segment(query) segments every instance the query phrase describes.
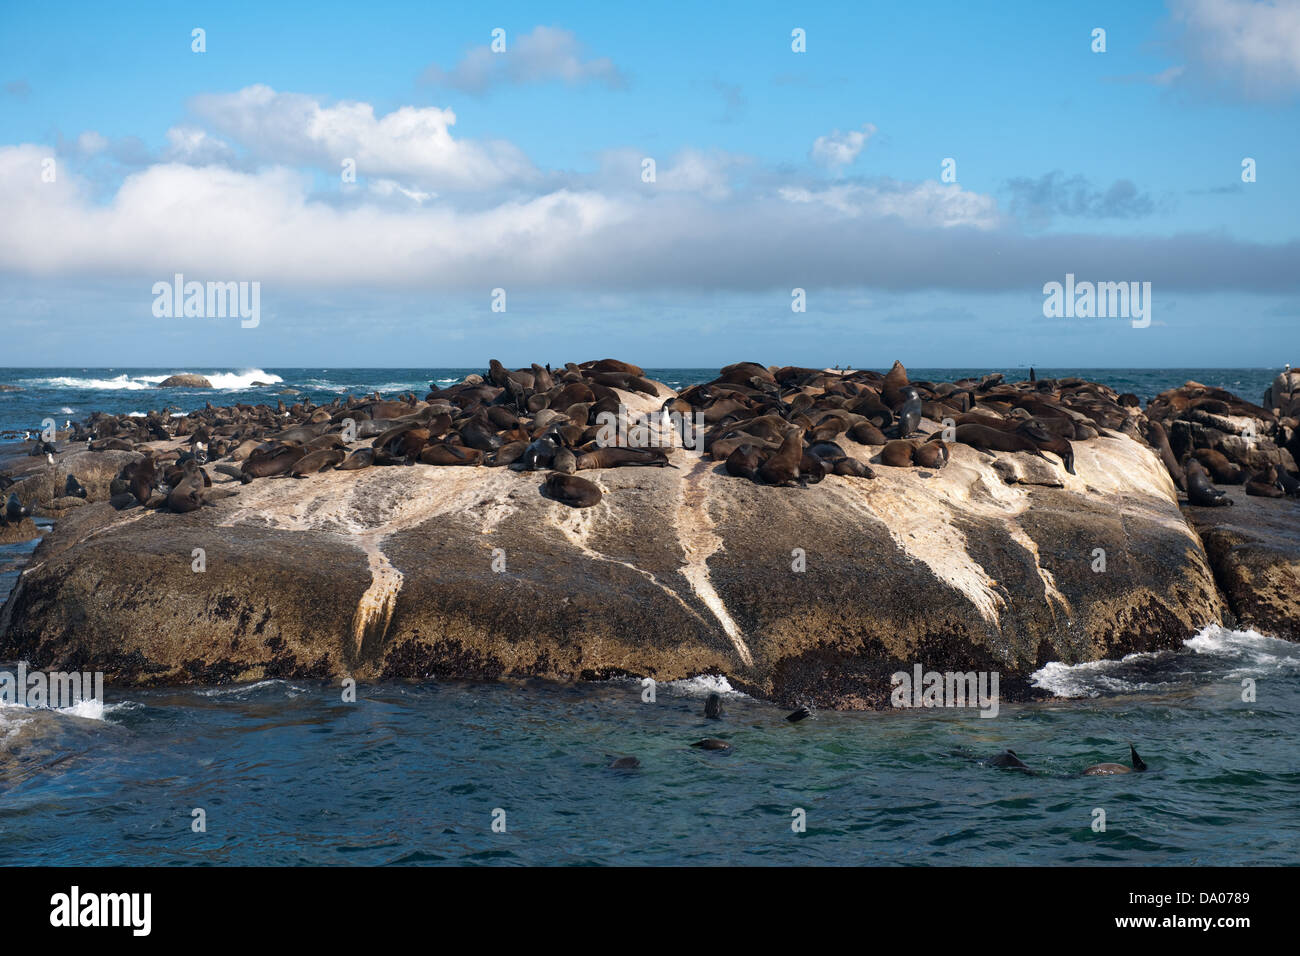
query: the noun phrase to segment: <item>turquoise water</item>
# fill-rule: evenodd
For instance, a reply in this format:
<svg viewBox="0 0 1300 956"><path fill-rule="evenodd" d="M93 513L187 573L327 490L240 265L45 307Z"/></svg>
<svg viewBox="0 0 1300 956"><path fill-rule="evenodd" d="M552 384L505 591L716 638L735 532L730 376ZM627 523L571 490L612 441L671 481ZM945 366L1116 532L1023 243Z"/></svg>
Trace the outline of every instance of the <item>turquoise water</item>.
<svg viewBox="0 0 1300 956"><path fill-rule="evenodd" d="M90 715L0 708L0 827L11 859L26 863L225 864L1025 864L1293 864L1300 860L1300 762L1294 736L1300 709L1300 647L1272 639L1213 628L1184 649L1044 675L1055 691L1084 695L1067 701L1003 707L994 720L964 712L822 713L795 725L770 705L727 691L722 722L700 716L710 680L660 686L655 704L642 703L640 685L629 681L584 685L427 683L362 686L357 703L343 703L337 687L271 680L243 687L110 692L104 712ZM1124 760L1131 739L1150 768L1145 774L1079 777L1089 763ZM1036 770L1033 776L991 768L977 759L1010 747ZM727 739L732 752L703 752L688 745L706 735ZM1257 678L1258 702L1241 702L1241 677ZM614 756L637 756L639 770L608 769ZM207 832L191 832L193 809L206 811ZM793 811L806 811L806 833L792 832ZM1097 807L1106 812L1106 833L1091 829ZM505 832L492 832L493 811L505 810Z"/></svg>
<svg viewBox="0 0 1300 956"><path fill-rule="evenodd" d="M142 690L107 687L106 702L60 711L0 706L0 832L12 862L55 864L971 864L1294 864L1300 861L1300 746L1300 647L1261 635L1210 628L1178 650L1040 673L1040 685L1068 699L1003 707L993 720L954 710L819 714L800 723L709 678L660 687L655 704L642 703L640 685L626 681L580 685L434 683L361 686L357 703L343 703L339 688L307 682L268 681L246 686ZM139 412L169 402L183 411L207 401L267 400L267 389L240 381L220 392L157 392L131 378L146 371L8 370L0 378L28 391L0 394L0 426L33 427L47 414L79 418L93 409ZM257 370L275 389L291 385L322 401L343 391L422 389L432 380L456 378L471 370ZM1079 371L1144 397L1192 377L1258 399L1273 371L1225 370ZM1150 771L1108 778L1077 775L1092 762L1124 760L1132 740ZM0 547L0 598L6 594L35 543ZM1033 776L995 769L981 760L1009 747L1037 771ZM721 723L701 717L704 696L715 688L724 692L726 713ZM696 370L649 370L677 386L709 376ZM732 752L706 752L688 746L705 735L727 739ZM916 370L913 377L953 378L967 370ZM609 769L619 755L639 758L637 770ZM1257 681L1257 701L1240 700L1244 678ZM206 812L206 833L191 830L196 807ZM492 832L493 810L505 811L505 832ZM806 812L806 833L791 831L797 809ZM1097 809L1106 813L1106 832L1092 830Z"/></svg>

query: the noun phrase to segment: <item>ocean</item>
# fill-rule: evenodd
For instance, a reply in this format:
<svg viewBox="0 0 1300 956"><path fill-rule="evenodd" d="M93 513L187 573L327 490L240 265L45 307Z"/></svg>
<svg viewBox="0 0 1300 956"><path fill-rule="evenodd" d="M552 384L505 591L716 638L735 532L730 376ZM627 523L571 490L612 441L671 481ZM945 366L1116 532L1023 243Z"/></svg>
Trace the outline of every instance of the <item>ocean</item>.
<svg viewBox="0 0 1300 956"><path fill-rule="evenodd" d="M1209 626L1178 648L1109 662L1043 668L1035 682L1061 699L1003 706L995 720L952 709L820 714L792 725L778 708L736 692L718 676L659 686L655 703L643 702L640 684L625 680L583 684L426 682L361 685L356 703L345 703L337 686L300 681L141 690L107 686L104 701L61 710L0 705L0 823L11 862L31 864L626 864L703 865L1294 864L1300 860L1300 751L1294 740L1300 713L1300 646L1255 633ZM25 390L0 393L0 431L15 432L105 409L117 413L267 399L277 389L292 388L319 402L347 391L392 393L455 381L474 369L296 370L2 369L0 381ZM1076 374L1146 398L1189 379L1227 388L1257 402L1276 369L1070 370L1040 369L1040 377ZM1149 766L1148 773L1098 778L1077 775L1089 763L1126 760L1131 741ZM0 547L0 597L6 595L36 542ZM178 370L205 373L218 389L158 391L155 382ZM1010 747L1037 772L1033 776L991 768L981 759ZM713 370L647 369L647 374L676 387L711 378ZM702 718L703 697L716 690L725 698L722 722ZM917 369L912 377L943 380L991 370ZM727 739L731 752L703 752L688 745L704 735ZM635 771L608 768L621 755L641 760ZM1242 700L1247 678L1255 681L1256 700ZM1097 809L1105 812L1105 832L1094 830ZM802 810L807 831L791 828Z"/></svg>

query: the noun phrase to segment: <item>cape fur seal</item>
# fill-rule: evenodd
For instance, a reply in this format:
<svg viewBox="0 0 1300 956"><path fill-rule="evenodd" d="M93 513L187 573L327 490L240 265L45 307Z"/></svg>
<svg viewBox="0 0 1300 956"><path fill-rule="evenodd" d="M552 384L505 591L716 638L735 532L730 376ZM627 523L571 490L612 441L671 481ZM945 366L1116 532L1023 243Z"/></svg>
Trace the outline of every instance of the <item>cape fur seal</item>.
<svg viewBox="0 0 1300 956"><path fill-rule="evenodd" d="M1274 465L1269 465L1252 476L1245 486L1246 493L1252 496L1272 498L1280 498L1285 496L1285 491L1278 486L1278 470Z"/></svg>
<svg viewBox="0 0 1300 956"><path fill-rule="evenodd" d="M759 476L767 483L775 485L791 485L799 476L799 463L803 456L803 445L801 432L797 429L791 429L786 433L779 449L769 457L758 469Z"/></svg>
<svg viewBox="0 0 1300 956"><path fill-rule="evenodd" d="M334 448L323 448L305 455L294 464L289 473L294 478L304 478L311 474L327 471L343 462L347 454L342 449Z"/></svg>
<svg viewBox="0 0 1300 956"><path fill-rule="evenodd" d="M731 750L731 745L725 741L715 738L705 738L691 744L690 746L704 750L715 751L727 751Z"/></svg>
<svg viewBox="0 0 1300 956"><path fill-rule="evenodd" d="M577 476L553 472L546 477L544 489L546 496L552 499L576 508L592 507L600 502L603 494L599 487L586 479Z"/></svg>
<svg viewBox="0 0 1300 956"><path fill-rule="evenodd" d="M1198 460L1193 458L1188 460L1185 469L1188 502L1192 505L1204 507L1230 506L1235 503L1227 494L1212 484L1205 469Z"/></svg>
<svg viewBox="0 0 1300 956"><path fill-rule="evenodd" d="M1008 769L1032 774L1032 770L1022 761L1014 751L1008 749L988 759L987 765L1001 769Z"/></svg>
<svg viewBox="0 0 1300 956"><path fill-rule="evenodd" d="M915 443L904 439L895 439L887 442L880 452L880 463L892 467L911 467L916 449Z"/></svg>
<svg viewBox="0 0 1300 956"><path fill-rule="evenodd" d="M1107 775L1126 774L1132 772L1142 772L1147 770L1147 766L1137 753L1134 747L1130 743L1130 750L1131 768L1120 763L1101 763L1090 766L1083 771L1081 775Z"/></svg>

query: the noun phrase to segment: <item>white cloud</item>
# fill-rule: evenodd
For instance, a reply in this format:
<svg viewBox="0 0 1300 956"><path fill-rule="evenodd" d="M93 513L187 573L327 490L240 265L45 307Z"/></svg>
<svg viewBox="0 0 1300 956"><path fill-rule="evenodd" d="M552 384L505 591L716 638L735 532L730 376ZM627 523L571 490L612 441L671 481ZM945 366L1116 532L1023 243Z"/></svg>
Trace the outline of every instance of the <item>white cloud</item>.
<svg viewBox="0 0 1300 956"><path fill-rule="evenodd" d="M984 230L994 228L1001 222L994 197L963 190L958 184L942 184L933 180L911 183L882 179L868 183L839 184L823 188L787 187L779 190L779 195L788 202L812 205L826 209L846 218L896 219L909 226L921 228L966 226Z"/></svg>
<svg viewBox="0 0 1300 956"><path fill-rule="evenodd" d="M554 27L538 26L530 33L514 39L507 35L505 52L496 53L487 45L472 48L450 71L433 64L423 74L427 82L471 93L481 93L496 85L561 81L570 85L599 83L611 88L622 88L626 81L608 57L582 60L582 48L572 31Z"/></svg>
<svg viewBox="0 0 1300 956"><path fill-rule="evenodd" d="M859 130L853 130L843 133L837 129L826 135L818 137L814 142L811 152L812 158L817 162L831 169L836 169L853 163L876 131L876 127L868 122Z"/></svg>
<svg viewBox="0 0 1300 956"><path fill-rule="evenodd" d="M219 132L246 147L254 155L269 162L314 166L337 174L344 159L355 160L358 177L386 177L437 189L484 189L533 180L538 174L519 148L502 141L477 142L453 139L450 130L457 120L453 110L405 106L378 118L369 103L344 101L330 107L305 94L278 92L264 85L254 85L231 94L204 94L191 101L192 112Z"/></svg>
<svg viewBox="0 0 1300 956"><path fill-rule="evenodd" d="M1189 68L1183 76L1195 83L1211 87L1224 87L1252 99L1268 99L1293 95L1300 92L1300 0L1170 0L1172 20L1183 28L1177 43L1189 61Z"/></svg>
<svg viewBox="0 0 1300 956"><path fill-rule="evenodd" d="M163 161L205 165L218 163L227 165L234 161L234 151L230 145L219 138L211 136L200 128L192 126L177 126L167 130L166 136L168 144L162 155Z"/></svg>

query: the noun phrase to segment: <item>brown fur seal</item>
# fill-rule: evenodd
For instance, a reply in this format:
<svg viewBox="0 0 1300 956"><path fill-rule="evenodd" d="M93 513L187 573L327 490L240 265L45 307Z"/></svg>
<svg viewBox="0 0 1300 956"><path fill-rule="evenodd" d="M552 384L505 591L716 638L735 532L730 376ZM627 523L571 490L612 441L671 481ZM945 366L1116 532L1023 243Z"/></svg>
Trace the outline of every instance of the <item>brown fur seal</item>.
<svg viewBox="0 0 1300 956"><path fill-rule="evenodd" d="M305 453L301 445L278 445L263 453L256 453L248 457L244 462L241 469L250 479L286 475L292 467Z"/></svg>
<svg viewBox="0 0 1300 956"><path fill-rule="evenodd" d="M1227 457L1217 450L1206 448L1195 449L1194 456L1208 471L1217 484L1240 484L1244 482L1247 476L1245 472L1231 462Z"/></svg>
<svg viewBox="0 0 1300 956"><path fill-rule="evenodd" d="M752 481L759 481L758 470L761 464L759 452L752 445L746 444L735 449L726 459L725 468L729 475L746 478Z"/></svg>
<svg viewBox="0 0 1300 956"><path fill-rule="evenodd" d="M912 467L916 446L913 442L901 439L895 439L886 443L880 454L880 463L892 467Z"/></svg>
<svg viewBox="0 0 1300 956"><path fill-rule="evenodd" d="M886 405L895 410L906 401L907 396L903 395L901 390L909 385L907 371L900 361L896 360L884 378L882 385L881 397Z"/></svg>
<svg viewBox="0 0 1300 956"><path fill-rule="evenodd" d="M1148 421L1145 432L1148 443L1156 450L1175 484L1179 490L1186 491L1186 478L1184 470L1173 452L1168 439L1167 433L1162 425L1155 421Z"/></svg>
<svg viewBox="0 0 1300 956"><path fill-rule="evenodd" d="M1027 452L1048 461L1033 440L1026 436L1015 432L1005 432L995 428L977 424L961 424L955 428L955 440L984 451Z"/></svg>
<svg viewBox="0 0 1300 956"><path fill-rule="evenodd" d="M294 463L289 473L292 477L303 478L308 475L329 470L344 461L346 454L342 449L334 448L324 448L312 452L304 456Z"/></svg>
<svg viewBox="0 0 1300 956"><path fill-rule="evenodd" d="M1127 774L1131 772L1142 772L1147 770L1147 766L1137 753L1134 747L1130 743L1130 755L1132 767L1117 763L1102 763L1091 766L1082 771L1082 775L1104 775Z"/></svg>
<svg viewBox="0 0 1300 956"><path fill-rule="evenodd" d="M935 469L940 469L948 462L950 455L949 445L941 441L923 443L916 447L913 456L914 463L919 467Z"/></svg>
<svg viewBox="0 0 1300 956"><path fill-rule="evenodd" d="M658 449L639 449L608 446L577 456L576 465L578 470L610 468L625 466L668 466L666 451Z"/></svg>
<svg viewBox="0 0 1300 956"><path fill-rule="evenodd" d="M765 482L775 485L791 485L799 476L799 464L803 454L802 432L798 429L790 429L786 434L780 448L768 458L759 468L759 475Z"/></svg>
<svg viewBox="0 0 1300 956"><path fill-rule="evenodd" d="M335 470L357 470L369 467L374 464L374 448L366 447L355 450L337 466Z"/></svg>
<svg viewBox="0 0 1300 956"><path fill-rule="evenodd" d="M1252 476L1245 486L1247 495L1271 498L1280 498L1285 496L1285 492L1277 484L1277 470L1274 465L1269 465L1262 470Z"/></svg>
<svg viewBox="0 0 1300 956"><path fill-rule="evenodd" d="M883 432L872 423L863 421L855 424L847 431L848 437L861 444L868 445L882 445L886 443L887 439Z"/></svg>
<svg viewBox="0 0 1300 956"><path fill-rule="evenodd" d="M711 751L727 751L731 750L731 745L723 740L712 738L706 738L690 744L690 746Z"/></svg>
<svg viewBox="0 0 1300 956"><path fill-rule="evenodd" d="M417 460L423 464L447 466L462 465L480 465L485 454L481 450L443 443L438 443L425 446L419 453Z"/></svg>
<svg viewBox="0 0 1300 956"><path fill-rule="evenodd" d="M1197 459L1188 459L1185 468L1187 484L1187 493L1189 504L1202 507L1229 506L1235 504L1226 493L1214 487L1205 469Z"/></svg>
<svg viewBox="0 0 1300 956"><path fill-rule="evenodd" d="M152 490L156 485L158 478L155 460L153 454L149 453L130 470L130 474L125 476L129 481L130 492L142 506L146 504L151 496Z"/></svg>
<svg viewBox="0 0 1300 956"><path fill-rule="evenodd" d="M552 469L557 472L564 474L573 474L577 469L577 459L573 452L568 448L563 446L556 449L552 462Z"/></svg>
<svg viewBox="0 0 1300 956"><path fill-rule="evenodd" d="M569 475L553 472L547 476L545 483L545 496L576 508L591 507L599 503L602 497L602 491L598 486L588 480L575 475Z"/></svg>
<svg viewBox="0 0 1300 956"><path fill-rule="evenodd" d="M837 475L872 479L876 477L874 472L869 465L855 458L846 456L836 460L833 464L833 473Z"/></svg>
<svg viewBox="0 0 1300 956"><path fill-rule="evenodd" d="M189 459L183 465L183 476L168 494L166 502L169 509L177 513L185 513L196 510L202 506L204 486L203 475L195 459Z"/></svg>

